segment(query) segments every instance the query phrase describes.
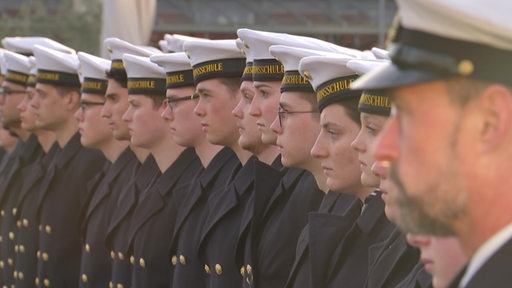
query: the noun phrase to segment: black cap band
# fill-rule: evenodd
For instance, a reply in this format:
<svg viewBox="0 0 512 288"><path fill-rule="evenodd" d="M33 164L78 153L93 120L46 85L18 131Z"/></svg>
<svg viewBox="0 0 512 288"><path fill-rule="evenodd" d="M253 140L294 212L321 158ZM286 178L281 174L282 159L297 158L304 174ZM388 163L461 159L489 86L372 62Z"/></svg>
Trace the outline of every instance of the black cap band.
<svg viewBox="0 0 512 288"><path fill-rule="evenodd" d="M52 84L52 85L72 87L81 87L78 75L73 73L69 73L57 71L53 71L41 69L39 69L37 73L36 79L37 83Z"/></svg>
<svg viewBox="0 0 512 288"><path fill-rule="evenodd" d="M388 96L383 96L379 95L373 90L363 91L363 92L359 101L358 107L358 111L370 114L375 114L383 116L389 116L391 111L391 101Z"/></svg>
<svg viewBox="0 0 512 288"><path fill-rule="evenodd" d="M280 62L275 59L254 59L253 64L252 73L253 81L260 81L264 82L273 81L281 81L284 75L284 66Z"/></svg>
<svg viewBox="0 0 512 288"><path fill-rule="evenodd" d="M127 86L129 94L136 94L153 95L165 97L166 93L166 80L158 78L128 78Z"/></svg>
<svg viewBox="0 0 512 288"><path fill-rule="evenodd" d="M27 80L26 85L26 86L31 87L35 87L36 83L36 80L37 78L35 74L30 74Z"/></svg>
<svg viewBox="0 0 512 288"><path fill-rule="evenodd" d="M242 75L241 80L242 81L253 81L253 62L247 62Z"/></svg>
<svg viewBox="0 0 512 288"><path fill-rule="evenodd" d="M461 76L475 78L492 82L497 82L509 85L512 85L512 78L509 74L510 67L509 63L512 63L512 51L497 48L477 43L447 38L415 30L412 30L400 27L390 53L391 58L393 63L399 67L431 72L439 75L439 79L454 76Z"/></svg>
<svg viewBox="0 0 512 288"><path fill-rule="evenodd" d="M17 84L25 86L27 85L27 83L29 76L28 74L23 73L11 70L7 70L7 72L4 78L5 81L8 81Z"/></svg>
<svg viewBox="0 0 512 288"><path fill-rule="evenodd" d="M350 84L356 79L358 78L358 75L351 75L343 77L336 78L319 85L316 92L319 110L321 111L327 106L333 103L340 102L344 101L348 99L352 99L361 95L361 91L355 91L349 89Z"/></svg>
<svg viewBox="0 0 512 288"><path fill-rule="evenodd" d="M309 81L305 78L297 71L286 71L282 80L281 85L281 93L284 92L290 91L303 92L309 92L314 93L314 90Z"/></svg>
<svg viewBox="0 0 512 288"><path fill-rule="evenodd" d="M83 82L82 85L81 92L84 93L88 93L100 95L105 95L107 88L108 84L108 80L92 78L85 77Z"/></svg>
<svg viewBox="0 0 512 288"><path fill-rule="evenodd" d="M213 78L222 78L241 77L245 68L246 62L245 58L236 58L232 59L222 59L204 62L193 66L193 71L194 83L196 84L202 81Z"/></svg>
<svg viewBox="0 0 512 288"><path fill-rule="evenodd" d="M111 64L109 72L112 73L125 73L126 75L126 70L123 62L122 59L113 59L111 62Z"/></svg>
<svg viewBox="0 0 512 288"><path fill-rule="evenodd" d="M194 86L194 79L192 70L188 70L170 72L166 72L166 87L169 88L175 88L187 86Z"/></svg>

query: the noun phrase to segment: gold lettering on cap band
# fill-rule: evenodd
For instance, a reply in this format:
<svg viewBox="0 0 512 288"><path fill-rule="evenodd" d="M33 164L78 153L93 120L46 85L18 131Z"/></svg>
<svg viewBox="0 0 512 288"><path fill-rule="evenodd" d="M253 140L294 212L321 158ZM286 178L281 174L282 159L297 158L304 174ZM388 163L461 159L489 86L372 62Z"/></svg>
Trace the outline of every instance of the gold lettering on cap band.
<svg viewBox="0 0 512 288"><path fill-rule="evenodd" d="M278 65L269 65L259 66L257 65L253 66L252 74L283 74L284 72L284 66L280 64L276 64Z"/></svg>
<svg viewBox="0 0 512 288"><path fill-rule="evenodd" d="M155 88L155 81L153 80L128 80L127 87L129 89L138 88L151 89Z"/></svg>
<svg viewBox="0 0 512 288"><path fill-rule="evenodd" d="M37 72L37 77L38 79L47 80L58 81L60 80L60 76L58 73L46 72Z"/></svg>
<svg viewBox="0 0 512 288"><path fill-rule="evenodd" d="M82 83L82 88L87 89L94 89L101 90L105 87L103 87L103 83L98 81L84 80L83 85Z"/></svg>
<svg viewBox="0 0 512 288"><path fill-rule="evenodd" d="M111 69L125 69L125 67L122 61L118 60L113 60L111 63Z"/></svg>
<svg viewBox="0 0 512 288"><path fill-rule="evenodd" d="M286 75L284 77L283 76L282 85L310 85L309 81L305 78L300 75Z"/></svg>
<svg viewBox="0 0 512 288"><path fill-rule="evenodd" d="M23 82L23 83L27 82L28 76L28 75L13 71L8 71L5 76L6 81L7 80L11 80L19 82Z"/></svg>
<svg viewBox="0 0 512 288"><path fill-rule="evenodd" d="M173 74L175 75L170 75L166 76L166 80L167 84L183 83L185 81L184 79L184 75L182 74Z"/></svg>
<svg viewBox="0 0 512 288"><path fill-rule="evenodd" d="M330 95L340 91L348 90L350 85L355 79L344 79L342 80L336 81L317 91L317 101L319 101L324 98Z"/></svg>
<svg viewBox="0 0 512 288"><path fill-rule="evenodd" d="M371 106L386 108L390 109L391 107L391 102L389 98L388 97L375 95L364 92L361 96L360 100L360 104Z"/></svg>
<svg viewBox="0 0 512 288"><path fill-rule="evenodd" d="M212 63L214 64L209 64L201 66L198 67L193 69L193 76L196 77L200 76L201 75L207 73L223 71L223 63Z"/></svg>

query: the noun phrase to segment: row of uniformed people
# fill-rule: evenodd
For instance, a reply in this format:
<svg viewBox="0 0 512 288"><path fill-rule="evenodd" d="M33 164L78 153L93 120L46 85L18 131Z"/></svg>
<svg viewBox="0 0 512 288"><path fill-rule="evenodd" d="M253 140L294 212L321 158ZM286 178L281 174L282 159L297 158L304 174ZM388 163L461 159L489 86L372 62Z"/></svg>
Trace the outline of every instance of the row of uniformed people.
<svg viewBox="0 0 512 288"><path fill-rule="evenodd" d="M8 238L12 225L31 227L38 243L31 242L32 253L19 253L29 244L16 244L2 252L1 259L12 259L13 267L22 262L8 256L11 250L38 265L4 271L2 282L8 286L63 286L103 287L107 285L115 287L238 287L321 287L342 284L360 288L377 274L367 273L385 266L389 273L375 287L397 284L418 261L418 253L401 240L399 251L386 256L395 261L389 265L384 256L369 264L369 247L378 252L373 244L382 244L396 229L385 218L383 204L378 193L371 193L379 182L361 183L357 154L349 146L359 130L359 93L348 90L348 85L357 75L346 63L357 58L369 58L367 54L311 38L241 29L239 47L245 51L245 57L233 40L181 40L173 51L183 50L188 53L158 54L117 39L106 39L105 44L111 53L112 62L79 52L82 81L81 99L77 97L78 75L77 57L36 46L37 90L29 105L35 117L34 131L51 131L57 144L43 149L46 161L36 161L42 173L40 182L31 192L33 209L10 206L33 216L1 222ZM388 102L368 100L367 106L376 106L380 114L389 112ZM319 143L328 139L339 144L328 154L323 153ZM101 150L105 159L78 144L78 137L84 146ZM19 194L2 191L2 195L19 198ZM341 120L322 120L344 114ZM74 158L79 150L88 156ZM375 200L362 207L366 198ZM379 96L366 95L366 99Z"/></svg>

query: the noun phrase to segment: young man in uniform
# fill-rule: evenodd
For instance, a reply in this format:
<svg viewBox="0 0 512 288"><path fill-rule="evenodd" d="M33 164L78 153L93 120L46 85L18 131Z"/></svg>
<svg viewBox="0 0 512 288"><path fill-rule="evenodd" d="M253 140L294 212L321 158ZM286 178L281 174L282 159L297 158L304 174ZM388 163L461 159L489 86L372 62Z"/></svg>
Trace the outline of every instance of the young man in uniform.
<svg viewBox="0 0 512 288"><path fill-rule="evenodd" d="M138 196L160 172L154 159L146 149L138 147L130 143L130 148L137 159L135 163L121 173L128 174L131 179L124 190L119 192L119 197L112 205L114 212L107 229L106 240L112 264L110 284L114 287L129 287L131 282L131 265L128 257L123 251L127 249L128 243L128 231L131 224L132 215L138 200ZM106 38L104 43L111 56L111 65L107 74L108 84L104 104L100 113L106 119L115 138L120 141L131 141L127 123L122 118L129 105L128 100L127 77L126 70L121 57L126 53L148 57L155 52L129 43L116 38Z"/></svg>
<svg viewBox="0 0 512 288"><path fill-rule="evenodd" d="M139 200L135 209L128 234L129 243L128 250L122 252L129 256L132 267L132 287L161 287L168 286L170 282L169 268L171 268L167 255L168 248L173 232L178 210L194 176L200 168L200 162L192 148L185 148L178 145L173 141L171 132L168 127L169 123L160 116L165 109L166 75L163 69L145 57L124 54L123 60L128 76L129 108L122 117L128 124L132 144L148 150L154 158L161 173L139 196Z"/></svg>
<svg viewBox="0 0 512 288"><path fill-rule="evenodd" d="M67 54L35 45L34 52L36 59L37 72L36 95L32 101L32 106L36 111L36 124L41 128L54 132L58 144L62 150L56 156L47 171L40 188L40 194L37 200L39 220L39 242L37 276L35 280L36 287L61 286L76 285L80 268L81 240L80 234L81 216L80 212L86 207L89 196L85 188L87 183L103 166L105 159L100 152L85 148L81 145L78 132L78 124L73 115L79 107L80 95L80 84L77 72L79 62L76 55Z"/></svg>
<svg viewBox="0 0 512 288"><path fill-rule="evenodd" d="M106 73L111 65L110 61L79 51L78 56L83 77L81 93L80 108L75 114L79 124L79 131L81 135L81 143L86 147L98 149L102 152L107 160L106 164L88 184L87 187L90 191L91 198L88 207L83 211L84 219L81 227L84 241L81 258L80 287L104 287L108 286L111 274L110 256L105 241L108 225L114 211L111 204L117 202L120 193L125 189L130 180L131 175L121 171L134 165L136 161L133 152L128 148L129 142L125 140L121 141L115 139L106 119L101 116L102 107L105 102L105 95L108 83Z"/></svg>

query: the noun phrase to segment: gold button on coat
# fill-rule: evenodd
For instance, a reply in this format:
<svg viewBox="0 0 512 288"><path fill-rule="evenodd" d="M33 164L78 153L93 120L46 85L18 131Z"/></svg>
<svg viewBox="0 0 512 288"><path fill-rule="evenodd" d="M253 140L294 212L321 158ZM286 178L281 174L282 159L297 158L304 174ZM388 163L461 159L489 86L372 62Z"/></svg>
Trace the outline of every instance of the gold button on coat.
<svg viewBox="0 0 512 288"><path fill-rule="evenodd" d="M51 234L52 230L51 226L47 225L45 227L45 231L47 234Z"/></svg>
<svg viewBox="0 0 512 288"><path fill-rule="evenodd" d="M8 258L7 262L9 266L13 266L14 263L12 258Z"/></svg>
<svg viewBox="0 0 512 288"><path fill-rule="evenodd" d="M18 279L18 272L16 271L13 272L13 277L16 279Z"/></svg>
<svg viewBox="0 0 512 288"><path fill-rule="evenodd" d="M19 271L21 272L18 272L18 279L20 280L24 280L24 276L23 272Z"/></svg>
<svg viewBox="0 0 512 288"><path fill-rule="evenodd" d="M140 267L145 268L145 264L146 266L145 261L142 257L141 259L140 257L139 262Z"/></svg>
<svg viewBox="0 0 512 288"><path fill-rule="evenodd" d="M120 260L124 260L125 258L123 253L119 252L118 253L118 257Z"/></svg>
<svg viewBox="0 0 512 288"><path fill-rule="evenodd" d="M251 265L247 265L246 268L248 274L251 274L252 273L252 269Z"/></svg>
<svg viewBox="0 0 512 288"><path fill-rule="evenodd" d="M82 274L81 276L82 282L87 283L88 282L88 278L86 274Z"/></svg>
<svg viewBox="0 0 512 288"><path fill-rule="evenodd" d="M222 266L220 264L216 264L215 266L215 270L217 275L221 275L222 273Z"/></svg>
<svg viewBox="0 0 512 288"><path fill-rule="evenodd" d="M2 261L0 261L0 269L3 269L4 267L4 262Z"/></svg>
<svg viewBox="0 0 512 288"><path fill-rule="evenodd" d="M22 226L22 222L23 221L20 220L16 221L16 226L19 228L23 227Z"/></svg>
<svg viewBox="0 0 512 288"><path fill-rule="evenodd" d="M90 246L91 245L87 244L85 246L85 251L89 253L90 251Z"/></svg>
<svg viewBox="0 0 512 288"><path fill-rule="evenodd" d="M135 257L133 255L131 256L130 257L130 264L132 264L133 265L135 261Z"/></svg>
<svg viewBox="0 0 512 288"><path fill-rule="evenodd" d="M41 256L43 260L44 261L48 261L49 260L49 256L48 253L42 253Z"/></svg>
<svg viewBox="0 0 512 288"><path fill-rule="evenodd" d="M115 258L115 252L114 251L110 251L110 256L113 261Z"/></svg>
<svg viewBox="0 0 512 288"><path fill-rule="evenodd" d="M177 264L177 256L175 255L174 254L171 258L171 262L173 266L176 266Z"/></svg>
<svg viewBox="0 0 512 288"><path fill-rule="evenodd" d="M186 265L186 257L185 259L184 255L180 255L179 259L181 264L184 265Z"/></svg>
<svg viewBox="0 0 512 288"><path fill-rule="evenodd" d="M23 218L22 223L24 227L28 227L29 223L28 219L24 219Z"/></svg>
<svg viewBox="0 0 512 288"><path fill-rule="evenodd" d="M14 215L14 217L17 213L17 208L13 208L12 211L12 215Z"/></svg>
<svg viewBox="0 0 512 288"><path fill-rule="evenodd" d="M121 284L119 282L116 286L116 288L123 288L125 287Z"/></svg>
<svg viewBox="0 0 512 288"><path fill-rule="evenodd" d="M25 249L24 245L19 245L19 252L21 253L25 253Z"/></svg>
<svg viewBox="0 0 512 288"><path fill-rule="evenodd" d="M245 268L243 265L240 269L240 273L243 278L245 275Z"/></svg>
<svg viewBox="0 0 512 288"><path fill-rule="evenodd" d="M113 284L111 280L109 283L109 287L108 285L109 288L113 288Z"/></svg>
<svg viewBox="0 0 512 288"><path fill-rule="evenodd" d="M10 240L14 240L15 236L14 232L10 232L9 231L8 236Z"/></svg>
<svg viewBox="0 0 512 288"><path fill-rule="evenodd" d="M206 263L204 266L204 271L208 274L210 274L210 268Z"/></svg>
<svg viewBox="0 0 512 288"><path fill-rule="evenodd" d="M46 287L50 287L50 283L49 279L45 278L43 281L43 285Z"/></svg>

